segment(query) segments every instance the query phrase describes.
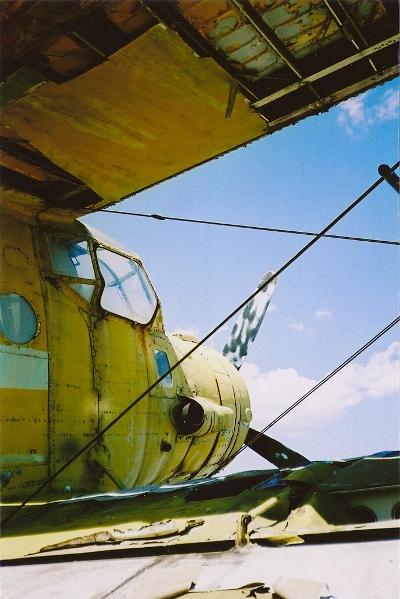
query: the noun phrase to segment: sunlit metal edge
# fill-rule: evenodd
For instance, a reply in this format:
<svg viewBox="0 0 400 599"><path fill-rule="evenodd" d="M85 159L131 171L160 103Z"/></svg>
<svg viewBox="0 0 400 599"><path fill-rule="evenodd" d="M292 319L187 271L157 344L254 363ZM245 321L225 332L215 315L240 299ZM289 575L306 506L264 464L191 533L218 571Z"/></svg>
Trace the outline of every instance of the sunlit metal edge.
<svg viewBox="0 0 400 599"><path fill-rule="evenodd" d="M311 83L327 76L375 53L399 41L400 39L400 34L397 34L389 38L374 45L369 48L352 55L345 59L311 75L303 78L302 80L284 88L251 104L255 108L260 108Z"/></svg>

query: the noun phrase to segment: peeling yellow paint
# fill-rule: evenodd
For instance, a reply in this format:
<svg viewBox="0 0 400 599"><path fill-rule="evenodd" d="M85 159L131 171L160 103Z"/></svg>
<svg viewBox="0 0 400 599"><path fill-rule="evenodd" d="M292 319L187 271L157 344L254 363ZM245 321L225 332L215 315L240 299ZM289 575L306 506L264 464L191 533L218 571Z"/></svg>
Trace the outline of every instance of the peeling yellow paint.
<svg viewBox="0 0 400 599"><path fill-rule="evenodd" d="M113 55L108 61L77 78L59 85L49 82L8 106L5 111L4 120L20 136L28 140L53 162L83 181L103 198L106 203L146 187L263 134L266 124L249 106L242 97L238 95L231 119L224 119L230 84L229 77L210 59L197 57L176 34L159 26L155 27ZM67 199L63 207L69 207Z"/></svg>

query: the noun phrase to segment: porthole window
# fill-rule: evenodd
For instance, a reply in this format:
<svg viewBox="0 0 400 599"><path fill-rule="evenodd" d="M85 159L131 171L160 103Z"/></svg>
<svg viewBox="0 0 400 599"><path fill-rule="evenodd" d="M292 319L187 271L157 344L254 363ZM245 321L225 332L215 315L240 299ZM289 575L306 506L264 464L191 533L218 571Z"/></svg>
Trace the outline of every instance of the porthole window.
<svg viewBox="0 0 400 599"><path fill-rule="evenodd" d="M34 311L29 302L21 296L15 293L0 294L0 333L10 341L17 344L24 344L29 342L35 337L37 330L37 319Z"/></svg>
<svg viewBox="0 0 400 599"><path fill-rule="evenodd" d="M396 503L398 504L395 504L392 510L392 519L400 519L400 503Z"/></svg>

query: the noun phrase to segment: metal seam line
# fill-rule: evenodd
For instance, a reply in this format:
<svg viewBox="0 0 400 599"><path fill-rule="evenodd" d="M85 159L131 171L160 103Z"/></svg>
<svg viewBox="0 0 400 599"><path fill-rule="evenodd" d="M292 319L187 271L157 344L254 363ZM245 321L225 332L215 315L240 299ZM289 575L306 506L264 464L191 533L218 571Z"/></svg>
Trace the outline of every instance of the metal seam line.
<svg viewBox="0 0 400 599"><path fill-rule="evenodd" d="M261 16L255 10L250 3L245 0L232 0L233 5L237 8L256 31L258 35L264 39L272 49L291 70L299 80L303 80L303 75L298 66L294 57L290 53L285 46L277 36L275 32L263 21Z"/></svg>
<svg viewBox="0 0 400 599"><path fill-rule="evenodd" d="M352 38L352 43L357 47L360 41L364 48L365 49L369 48L368 43L362 32L356 22L353 18L351 14L341 1L342 0L336 0L339 7L347 20L346 24L342 24L347 28L347 24L348 23L351 28L353 32L357 36L358 40L356 44L353 35ZM370 57L368 61L376 74L379 71ZM328 2L328 0L325 1Z"/></svg>
<svg viewBox="0 0 400 599"><path fill-rule="evenodd" d="M276 278L290 266L316 243L320 238L340 221L358 205L376 188L385 180L381 176L366 190L344 210L327 225L311 240L297 252L267 280L261 285L227 316L175 363L161 376L147 388L134 400L117 416L106 426L101 430L67 461L42 483L9 514L0 522L3 525L16 515L20 510L72 463L93 445L127 413L155 388L160 383L221 328L234 316L245 307L248 302L261 292L270 282ZM400 162L397 162L391 169L392 171L398 168Z"/></svg>
<svg viewBox="0 0 400 599"><path fill-rule="evenodd" d="M291 70L296 76L299 81L304 81L304 76L298 64L296 59L290 52L276 34L274 30L269 27L267 23L263 20L261 16L254 8L248 0L230 0L233 4L244 16L256 31L261 38L265 40L272 49ZM320 94L309 84L307 84L308 88L317 99L321 100Z"/></svg>
<svg viewBox="0 0 400 599"><path fill-rule="evenodd" d="M308 83L311 83L331 74L357 61L367 58L371 55L399 41L400 35L397 34L353 55L341 61L311 75L304 77L302 81L299 81L253 103L252 106L256 108L260 108L265 105L298 89Z"/></svg>
<svg viewBox="0 0 400 599"><path fill-rule="evenodd" d="M268 122L267 135L286 126L293 121L297 122L309 115L316 113L320 113L325 108L329 108L350 97L358 94L374 85L387 81L398 76L398 72L399 68L397 64L386 69L378 74L374 74L360 81L326 96L321 100L316 101L306 106L283 115L279 116L275 119Z"/></svg>
<svg viewBox="0 0 400 599"><path fill-rule="evenodd" d="M137 213L126 211L107 209L99 209L98 212L148 218L163 221L172 221L189 223L210 225L227 227L251 230L281 233L288 234L310 236L315 236L319 233L314 232L258 226L240 224L216 221L212 221L179 217L174 217L156 214ZM373 238L369 238L330 234L326 234L321 237L328 238L364 242L393 245L400 245L399 241L377 239Z"/></svg>

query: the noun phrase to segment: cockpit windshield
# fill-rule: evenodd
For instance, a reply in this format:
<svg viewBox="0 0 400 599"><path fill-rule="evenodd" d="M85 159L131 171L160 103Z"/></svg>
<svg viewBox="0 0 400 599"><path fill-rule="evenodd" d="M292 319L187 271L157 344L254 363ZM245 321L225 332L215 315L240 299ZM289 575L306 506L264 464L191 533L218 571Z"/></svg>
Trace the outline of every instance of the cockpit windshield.
<svg viewBox="0 0 400 599"><path fill-rule="evenodd" d="M124 317L141 324L146 324L153 318L157 305L157 298L146 274L140 263L133 259L99 245L96 251L96 256L100 272L105 284L100 297L100 306L109 312ZM96 276L89 244L86 240L59 239L54 237L49 237L49 245L52 270L62 276L65 283L82 297L90 303L96 286L100 287L100 282Z"/></svg>
<svg viewBox="0 0 400 599"><path fill-rule="evenodd" d="M93 295L96 281L90 253L87 241L59 239L50 236L49 241L51 262L54 272L72 278L68 283L69 286L89 303Z"/></svg>
<svg viewBox="0 0 400 599"><path fill-rule="evenodd" d="M97 250L97 257L101 274L105 282L105 286L101 298L101 305L106 311L125 317L142 324L147 324L153 316L157 305L157 299L145 272L138 262L134 260L100 246Z"/></svg>

